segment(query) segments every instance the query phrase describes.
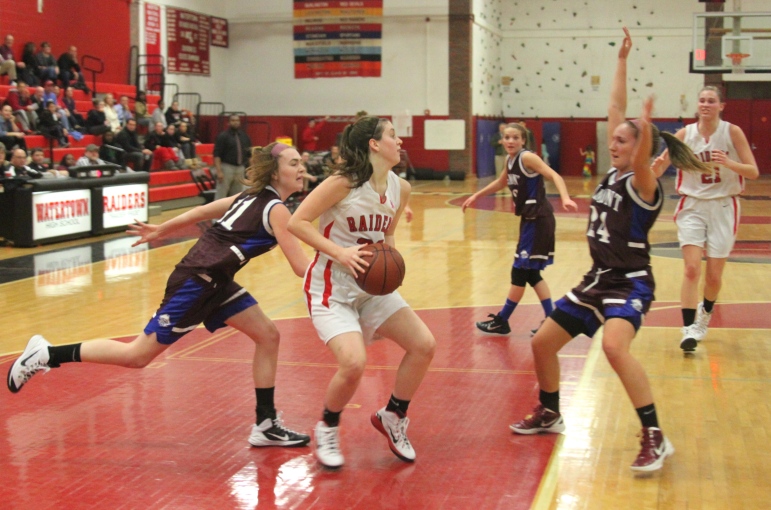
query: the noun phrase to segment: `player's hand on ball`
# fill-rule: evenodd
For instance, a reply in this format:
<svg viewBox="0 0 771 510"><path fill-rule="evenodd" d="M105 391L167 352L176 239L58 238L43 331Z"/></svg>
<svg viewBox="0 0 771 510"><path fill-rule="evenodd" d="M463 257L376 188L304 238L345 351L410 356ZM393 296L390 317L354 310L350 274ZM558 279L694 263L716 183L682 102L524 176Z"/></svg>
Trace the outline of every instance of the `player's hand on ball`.
<svg viewBox="0 0 771 510"><path fill-rule="evenodd" d="M341 254L338 258L338 262L348 268L353 276L356 277L358 273L364 273L369 264L365 259L372 256L372 254L366 250L362 251L363 245L357 245L344 248Z"/></svg>

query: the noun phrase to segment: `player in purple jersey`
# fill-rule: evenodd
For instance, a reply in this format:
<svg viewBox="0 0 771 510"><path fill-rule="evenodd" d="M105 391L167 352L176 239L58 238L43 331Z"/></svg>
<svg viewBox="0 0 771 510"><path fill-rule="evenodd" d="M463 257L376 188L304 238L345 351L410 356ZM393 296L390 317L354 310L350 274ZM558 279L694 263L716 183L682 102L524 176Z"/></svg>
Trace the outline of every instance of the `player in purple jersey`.
<svg viewBox="0 0 771 510"><path fill-rule="evenodd" d="M220 218L194 245L168 278L165 296L158 310L142 333L127 343L105 338L69 345L53 346L40 335L33 336L22 354L9 369L7 385L14 394L37 372L59 367L63 363L84 362L114 365L130 368L143 368L177 340L203 323L210 332L229 325L244 333L254 341L253 376L257 402L256 419L248 441L254 446L301 446L309 443L309 436L292 431L284 426L274 407L274 392L280 333L251 295L233 280L234 274L251 259L279 245L297 276L303 276L309 261L298 241L286 228L291 214L282 201L302 189L304 168L297 150L279 142L252 151L251 165L246 172L248 188L239 195L226 198L195 208L157 226L139 222L129 227L128 234L140 237L134 245L161 239L177 229L210 219Z"/></svg>
<svg viewBox="0 0 771 510"><path fill-rule="evenodd" d="M549 287L540 272L553 262L556 224L552 207L546 197L544 178L553 181L561 197L563 209L576 211L578 206L570 199L563 179L536 154L526 149L527 131L521 124L512 123L505 126L503 133L503 145L508 154L505 173L467 199L462 206L463 212L479 198L499 191L508 187L512 195L516 215L521 217L518 243L511 271L511 284L506 301L498 314L489 314L490 320L476 323L476 327L485 334L508 335L511 331L508 321L524 294L527 284L531 285L540 300L546 317L552 312L552 301Z"/></svg>
<svg viewBox="0 0 771 510"><path fill-rule="evenodd" d="M602 346L610 365L618 375L642 423L641 450L631 467L634 471L647 472L660 469L666 457L674 453L674 448L660 430L652 393L644 368L630 352L631 343L654 297L654 282L649 262L648 233L663 205L663 191L649 162L659 144L652 142L657 133L650 121L652 98L645 102L641 119L626 122L626 61L633 42L625 27L626 36L619 51L617 67L612 85L608 116L608 143L613 167L593 194L587 233L593 265L581 283L556 303L556 308L531 340L535 366L540 390L540 403L531 415L510 427L517 434L558 433L566 428L559 410L560 367L557 352L578 334L594 335L603 323ZM666 139L671 152L690 154L693 166L699 163L682 143L676 140L670 145L670 138Z"/></svg>

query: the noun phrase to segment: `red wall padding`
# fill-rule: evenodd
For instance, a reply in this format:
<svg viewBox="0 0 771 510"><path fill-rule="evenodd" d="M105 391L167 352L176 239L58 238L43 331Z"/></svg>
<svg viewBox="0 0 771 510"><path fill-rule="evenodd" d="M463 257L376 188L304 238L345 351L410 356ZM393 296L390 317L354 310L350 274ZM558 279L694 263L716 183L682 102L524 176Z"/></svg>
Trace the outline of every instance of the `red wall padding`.
<svg viewBox="0 0 771 510"><path fill-rule="evenodd" d="M38 45L45 40L52 44L52 53L56 59L72 45L77 46L79 60L86 54L101 58L105 63L105 72L97 77L97 81L113 83L125 83L128 78L130 39L130 0L112 0L44 1L43 13L37 13L37 0L0 0L0 39L10 33L15 37L14 53L16 58L20 60L24 44L30 40ZM86 76L90 84L91 74L86 72Z"/></svg>

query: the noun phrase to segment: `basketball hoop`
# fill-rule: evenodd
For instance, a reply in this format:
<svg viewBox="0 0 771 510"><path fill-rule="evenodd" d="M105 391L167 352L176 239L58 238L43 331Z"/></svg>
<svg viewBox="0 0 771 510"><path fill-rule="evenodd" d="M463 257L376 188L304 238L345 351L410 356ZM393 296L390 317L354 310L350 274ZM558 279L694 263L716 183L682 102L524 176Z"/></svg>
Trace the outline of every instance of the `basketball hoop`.
<svg viewBox="0 0 771 510"><path fill-rule="evenodd" d="M745 53L730 53L725 56L731 59L732 63L732 74L744 74L744 68L742 64L743 59L750 57L752 55Z"/></svg>

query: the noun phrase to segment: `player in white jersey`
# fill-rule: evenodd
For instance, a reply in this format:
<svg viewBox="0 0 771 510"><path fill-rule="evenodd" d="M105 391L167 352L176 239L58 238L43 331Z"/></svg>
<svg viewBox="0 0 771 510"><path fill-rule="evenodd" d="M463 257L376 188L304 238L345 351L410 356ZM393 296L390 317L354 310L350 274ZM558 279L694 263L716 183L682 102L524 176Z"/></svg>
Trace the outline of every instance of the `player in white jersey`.
<svg viewBox="0 0 771 510"><path fill-rule="evenodd" d="M436 342L427 327L397 292L384 296L370 296L357 286L354 275L368 265L366 258L371 254L360 249L366 244L384 242L395 247L394 232L400 217L406 208L411 188L408 182L398 177L390 170L400 161L400 141L390 121L366 115L344 129L341 144L342 167L318 186L301 204L290 220L289 231L318 251L306 273L304 289L311 318L321 339L328 345L336 357L339 367L326 392L323 419L315 426L316 456L323 466L334 468L342 466L344 461L339 442L339 426L340 414L357 389L366 365L366 346L375 333L393 340L406 351L397 371L395 387L387 406L375 412L370 421L388 440L390 449L401 459L412 463L415 453L406 435L408 406L426 373L433 356ZM318 231L312 224L317 218L319 222Z"/></svg>
<svg viewBox="0 0 771 510"><path fill-rule="evenodd" d="M684 261L684 276L681 289L681 302L683 326L680 348L685 352L693 352L698 344L706 335L708 326L722 283L722 276L725 264L735 242L740 218L740 204L737 196L743 192L745 179L756 179L760 173L748 142L741 128L722 120L720 115L725 106L719 90L713 86L705 86L698 95L698 122L679 130L675 136L681 140L704 162L712 166L712 174L700 174L678 170L676 188L681 197L675 211L675 220ZM702 256L705 251L707 257L703 301L699 304L698 293Z"/></svg>

